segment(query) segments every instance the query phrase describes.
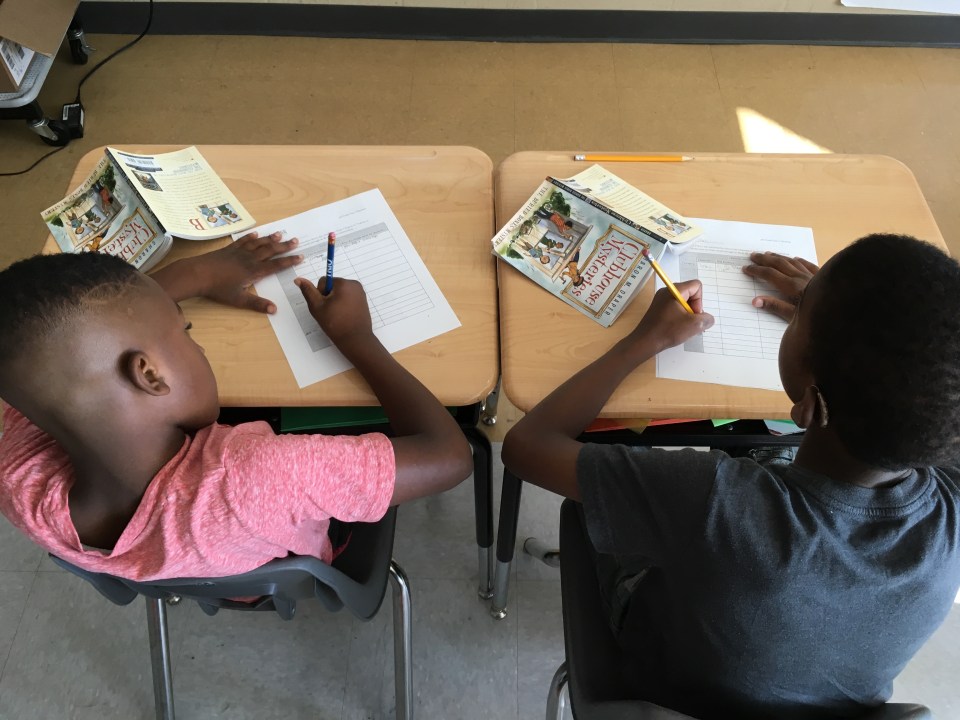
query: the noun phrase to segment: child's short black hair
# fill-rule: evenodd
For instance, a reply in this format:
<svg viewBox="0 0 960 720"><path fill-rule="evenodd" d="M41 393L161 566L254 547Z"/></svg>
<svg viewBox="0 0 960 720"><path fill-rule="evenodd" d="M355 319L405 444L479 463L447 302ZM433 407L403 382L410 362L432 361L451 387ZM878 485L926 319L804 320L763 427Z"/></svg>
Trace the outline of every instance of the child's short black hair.
<svg viewBox="0 0 960 720"><path fill-rule="evenodd" d="M0 368L4 368L13 358L78 314L82 309L85 302L101 300L118 296L132 283L141 277L138 271L122 259L100 253L38 255L15 263L0 272Z"/></svg>
<svg viewBox="0 0 960 720"><path fill-rule="evenodd" d="M810 358L812 373L825 399L829 414L829 423L847 450L856 458L872 466L894 470L955 463L960 455L960 264L933 245L905 235L875 234L862 238L831 259L819 281L824 283L810 315Z"/></svg>

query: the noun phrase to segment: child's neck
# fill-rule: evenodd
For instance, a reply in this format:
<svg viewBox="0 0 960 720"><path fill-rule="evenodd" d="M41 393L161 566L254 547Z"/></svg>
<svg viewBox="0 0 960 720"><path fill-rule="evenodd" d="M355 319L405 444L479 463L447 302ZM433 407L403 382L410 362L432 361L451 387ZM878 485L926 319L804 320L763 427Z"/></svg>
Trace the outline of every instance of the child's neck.
<svg viewBox="0 0 960 720"><path fill-rule="evenodd" d="M182 447L186 435L178 428L168 428L166 432L157 432L155 428L148 433L126 432L114 427L115 433L101 432L94 437L75 437L58 438L70 457L74 472L74 483L69 492L69 507L72 520L81 542L99 548L108 549L112 548L136 511L149 484L159 471Z"/></svg>
<svg viewBox="0 0 960 720"><path fill-rule="evenodd" d="M842 482L868 488L876 488L894 485L908 475L909 471L900 470L893 471L868 465L852 457L829 428L812 427L807 429L806 433L795 458L795 464L806 469Z"/></svg>

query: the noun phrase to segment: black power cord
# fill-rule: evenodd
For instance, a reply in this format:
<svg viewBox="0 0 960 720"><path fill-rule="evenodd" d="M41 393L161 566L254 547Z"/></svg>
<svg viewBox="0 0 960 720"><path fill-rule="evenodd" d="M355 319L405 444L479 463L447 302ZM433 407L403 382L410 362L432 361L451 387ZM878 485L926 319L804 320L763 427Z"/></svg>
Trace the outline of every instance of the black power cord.
<svg viewBox="0 0 960 720"><path fill-rule="evenodd" d="M82 123L83 107L81 101L81 89L85 82L105 64L121 53L129 49L145 37L151 28L154 6L154 0L149 0L148 15L146 24L142 32L135 38L110 54L93 67L83 76L78 84L76 97L73 103L64 106L65 121L68 112L79 113L82 134ZM65 144L45 154L28 167L20 171L0 173L0 177L7 177L21 175L30 171L46 159L64 149Z"/></svg>

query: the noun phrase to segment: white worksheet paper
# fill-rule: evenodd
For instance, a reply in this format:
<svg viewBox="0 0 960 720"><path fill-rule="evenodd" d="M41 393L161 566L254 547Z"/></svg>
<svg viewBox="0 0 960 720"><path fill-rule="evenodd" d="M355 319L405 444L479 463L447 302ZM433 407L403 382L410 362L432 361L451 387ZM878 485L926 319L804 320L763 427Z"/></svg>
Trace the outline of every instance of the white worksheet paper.
<svg viewBox="0 0 960 720"><path fill-rule="evenodd" d="M779 344L787 323L765 310L754 308L751 301L759 294L777 294L772 288L742 273L752 251L770 251L791 257L801 257L817 263L812 228L772 225L689 218L704 229L704 235L683 254L666 253L660 262L667 276L676 282L699 278L703 284L704 311L716 317L715 325L702 335L692 338L681 345L662 352L657 356L657 377L783 391L778 368Z"/></svg>
<svg viewBox="0 0 960 720"><path fill-rule="evenodd" d="M335 232L334 276L361 281L366 293L375 334L391 354L461 326L458 319L378 188L279 221L263 225L256 229L263 236L281 230L285 240L296 236L300 241L295 253L305 255L301 264L255 283L257 293L275 303L278 311L269 318L298 384L302 388L347 370L352 367L323 332L309 312L300 290L293 282L296 277L305 277L315 284L326 275L327 240L329 232Z"/></svg>

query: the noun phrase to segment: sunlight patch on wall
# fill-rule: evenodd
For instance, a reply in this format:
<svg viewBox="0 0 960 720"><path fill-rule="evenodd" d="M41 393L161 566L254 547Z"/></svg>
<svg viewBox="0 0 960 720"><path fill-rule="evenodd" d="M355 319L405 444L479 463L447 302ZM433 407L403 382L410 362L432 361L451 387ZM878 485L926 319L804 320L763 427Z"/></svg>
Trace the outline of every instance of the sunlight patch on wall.
<svg viewBox="0 0 960 720"><path fill-rule="evenodd" d="M829 154L833 151L788 129L771 119L750 108L738 107L736 110L745 152L754 153L810 153Z"/></svg>

